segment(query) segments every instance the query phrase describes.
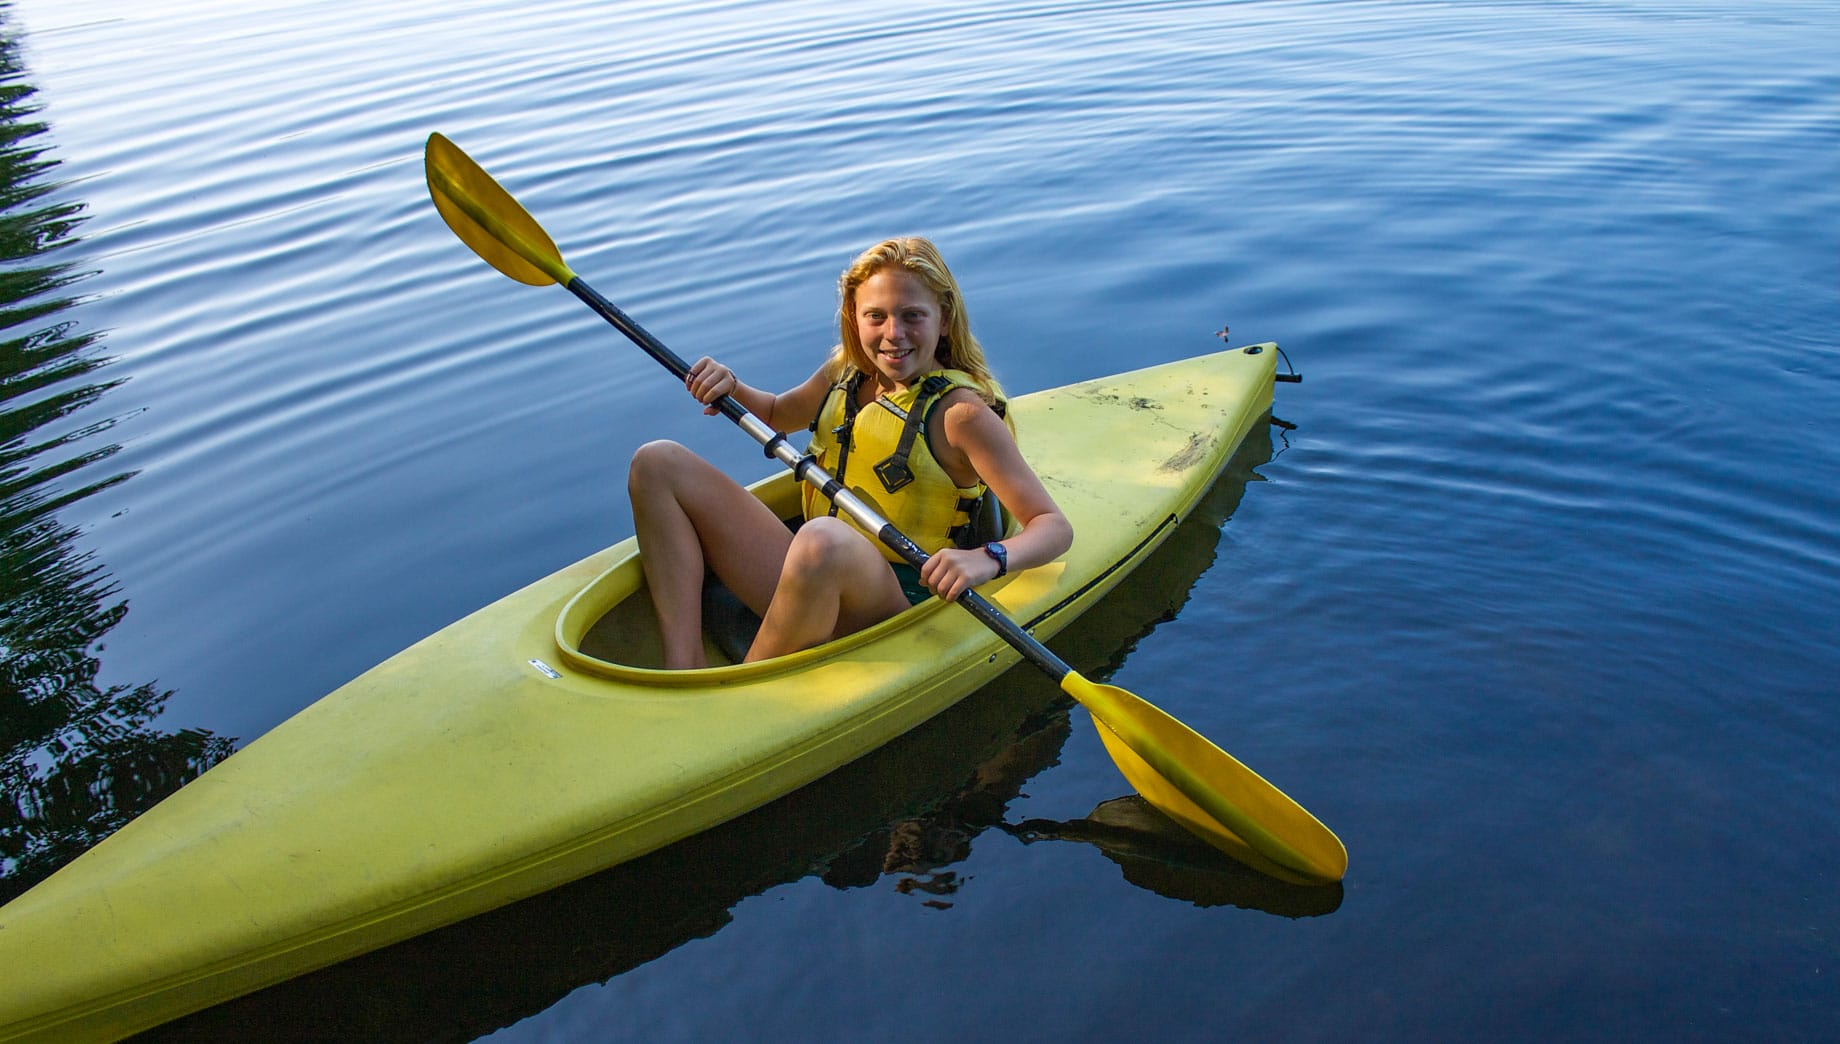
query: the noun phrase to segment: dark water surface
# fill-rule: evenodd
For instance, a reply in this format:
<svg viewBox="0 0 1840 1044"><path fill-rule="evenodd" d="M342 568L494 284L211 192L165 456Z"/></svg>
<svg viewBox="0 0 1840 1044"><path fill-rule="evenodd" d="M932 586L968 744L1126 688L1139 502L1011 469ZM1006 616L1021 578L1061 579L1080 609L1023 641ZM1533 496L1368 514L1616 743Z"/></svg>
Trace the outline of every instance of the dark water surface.
<svg viewBox="0 0 1840 1044"><path fill-rule="evenodd" d="M0 6L26 160L9 160L7 253L9 298L64 306L8 315L4 471L7 786L0 883L18 889L211 760L436 628L629 532L624 461L647 438L677 437L749 479L767 467L727 423L702 418L655 367L564 293L513 285L459 246L426 202L420 146L440 129L497 173L557 237L574 267L684 355L720 354L759 386L795 383L831 343L835 275L856 250L889 233L934 236L966 285L974 323L1011 391L1027 391L1211 350L1214 330L1283 344L1307 381L1279 389L1276 415L1297 427L1250 446L1197 523L1066 643L1067 653L1209 734L1333 826L1352 852L1342 889L1291 890L1136 828L1122 782L1082 716L1019 672L874 758L722 830L555 893L198 1016L174 1036L506 1039L1456 1039L1831 1039L1840 1006L1834 750L1840 718L1840 9L1828 2L787 4L520 2L141 5L120 0L17 0Z"/></svg>

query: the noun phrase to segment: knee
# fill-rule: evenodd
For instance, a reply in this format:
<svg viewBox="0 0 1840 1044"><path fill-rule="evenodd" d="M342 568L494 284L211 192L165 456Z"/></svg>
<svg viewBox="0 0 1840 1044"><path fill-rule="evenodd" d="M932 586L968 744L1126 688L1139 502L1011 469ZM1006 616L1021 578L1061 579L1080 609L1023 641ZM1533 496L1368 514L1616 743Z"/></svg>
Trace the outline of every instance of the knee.
<svg viewBox="0 0 1840 1044"><path fill-rule="evenodd" d="M659 440L645 443L635 452L629 465L628 488L630 495L649 490L655 490L668 485L673 476L681 474L690 451L680 444L669 440Z"/></svg>
<svg viewBox="0 0 1840 1044"><path fill-rule="evenodd" d="M842 568L864 549L873 552L865 537L843 520L833 517L818 517L805 522L794 535L786 560L786 567L806 575Z"/></svg>

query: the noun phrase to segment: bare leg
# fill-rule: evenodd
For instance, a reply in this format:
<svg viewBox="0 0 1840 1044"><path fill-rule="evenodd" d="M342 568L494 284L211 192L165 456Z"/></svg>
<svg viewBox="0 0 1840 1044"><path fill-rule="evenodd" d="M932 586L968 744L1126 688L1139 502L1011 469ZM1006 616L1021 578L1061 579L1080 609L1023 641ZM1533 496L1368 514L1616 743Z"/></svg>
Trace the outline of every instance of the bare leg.
<svg viewBox="0 0 1840 1044"><path fill-rule="evenodd" d="M783 562L776 589L761 628L745 659L750 662L796 651L857 631L905 610L910 606L886 560L868 538L841 520L826 517L809 520L794 536Z"/></svg>
<svg viewBox="0 0 1840 1044"><path fill-rule="evenodd" d="M737 483L680 444L662 441L645 444L635 453L629 473L629 489L644 570L663 640L666 667L676 669L706 666L702 642L701 589L707 566L749 607L764 615L772 599L792 537L774 513Z"/></svg>

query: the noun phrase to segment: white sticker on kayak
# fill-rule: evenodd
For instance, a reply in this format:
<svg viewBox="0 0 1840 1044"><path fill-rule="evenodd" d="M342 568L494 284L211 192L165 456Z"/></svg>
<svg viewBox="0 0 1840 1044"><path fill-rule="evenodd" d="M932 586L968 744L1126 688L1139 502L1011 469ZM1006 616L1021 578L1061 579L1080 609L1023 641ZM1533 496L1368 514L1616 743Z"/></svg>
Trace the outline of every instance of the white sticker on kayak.
<svg viewBox="0 0 1840 1044"><path fill-rule="evenodd" d="M533 658L526 661L539 672L553 680L560 680L562 675L549 665L538 659Z"/></svg>

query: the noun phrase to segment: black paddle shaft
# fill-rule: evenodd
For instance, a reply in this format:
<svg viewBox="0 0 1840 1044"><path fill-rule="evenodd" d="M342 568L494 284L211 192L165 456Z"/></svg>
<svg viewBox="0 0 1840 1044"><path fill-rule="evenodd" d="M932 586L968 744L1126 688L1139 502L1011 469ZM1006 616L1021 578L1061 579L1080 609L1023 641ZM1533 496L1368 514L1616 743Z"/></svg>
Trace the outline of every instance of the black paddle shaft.
<svg viewBox="0 0 1840 1044"><path fill-rule="evenodd" d="M862 527L877 533L878 539L914 568L921 569L930 557L875 510L818 465L814 457L791 446L786 437L752 414L732 396L726 395L712 405L762 445L766 455L787 465L799 480L815 487ZM1069 666L975 590L967 590L957 602L1032 663L1049 674L1057 684L1072 671ZM569 290L680 380L688 379L689 367L683 359L578 276L565 284Z"/></svg>
<svg viewBox="0 0 1840 1044"><path fill-rule="evenodd" d="M622 310L577 276L565 284L570 291L666 368L680 380L687 380L690 366L667 346L652 335ZM747 413L746 408L730 396L725 396L715 404L724 415L738 423Z"/></svg>

